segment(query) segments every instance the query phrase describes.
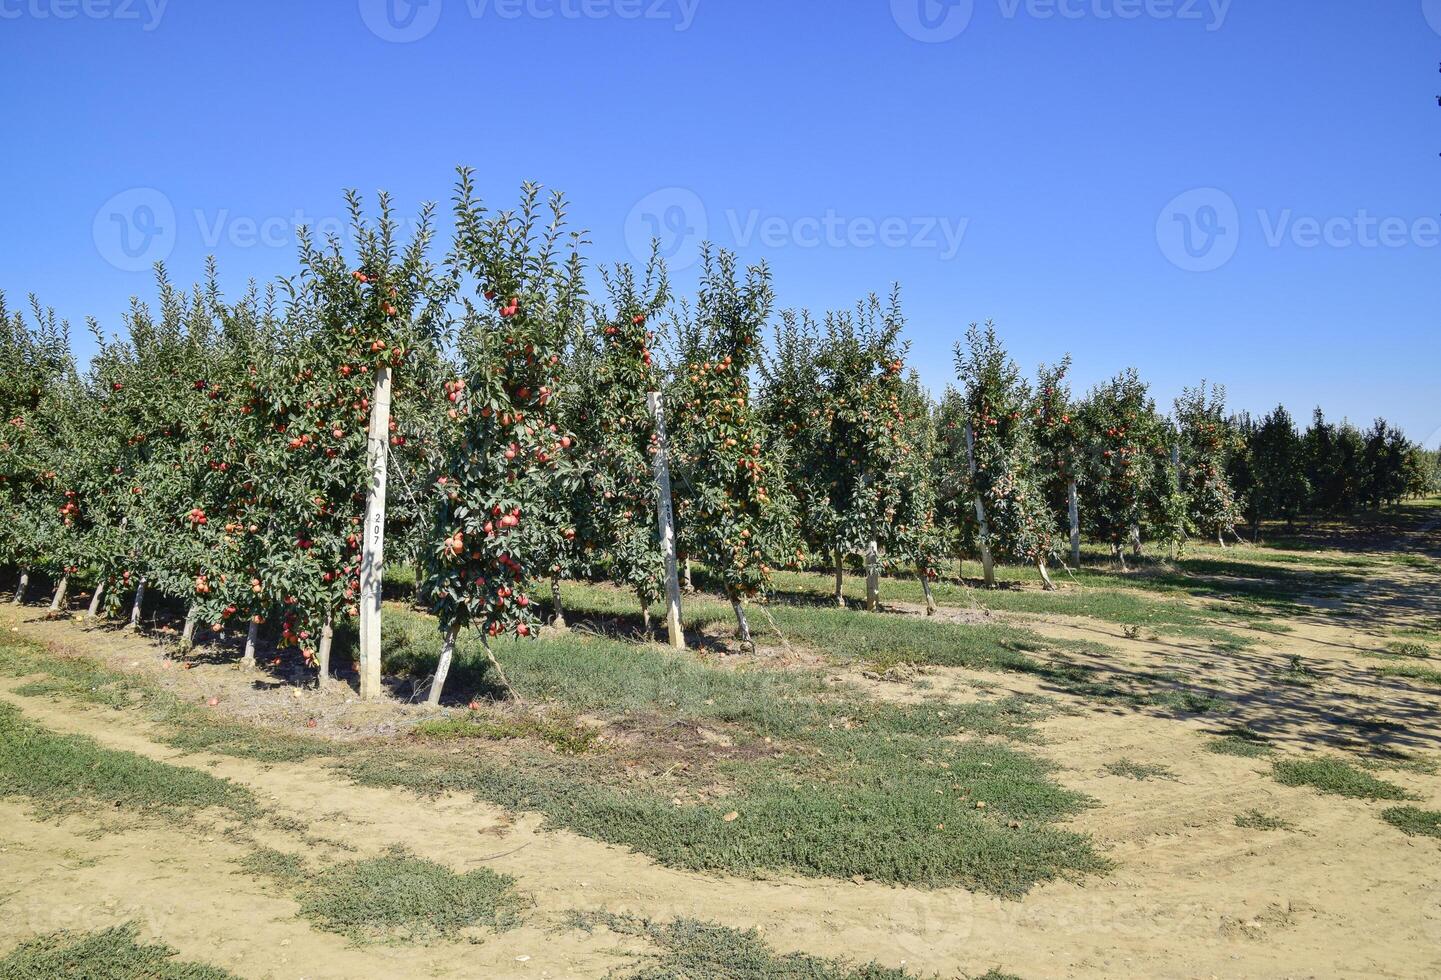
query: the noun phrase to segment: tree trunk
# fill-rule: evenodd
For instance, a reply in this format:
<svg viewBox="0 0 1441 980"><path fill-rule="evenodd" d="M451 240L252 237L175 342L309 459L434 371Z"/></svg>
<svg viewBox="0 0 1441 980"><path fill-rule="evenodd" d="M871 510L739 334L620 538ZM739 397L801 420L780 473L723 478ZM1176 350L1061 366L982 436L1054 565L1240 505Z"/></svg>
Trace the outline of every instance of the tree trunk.
<svg viewBox="0 0 1441 980"><path fill-rule="evenodd" d="M1068 484L1068 506L1070 526L1070 548L1073 566L1079 568L1081 558L1081 542L1077 485L1076 481L1073 477Z"/></svg>
<svg viewBox="0 0 1441 980"><path fill-rule="evenodd" d="M1056 587L1049 575L1044 556L1037 559L1037 568L1043 583L1043 587L1045 591L1056 591Z"/></svg>
<svg viewBox="0 0 1441 980"><path fill-rule="evenodd" d="M140 578L136 587L129 624L129 629L138 629L140 624L146 587L146 582L145 578Z"/></svg>
<svg viewBox="0 0 1441 980"><path fill-rule="evenodd" d="M329 686L332 680L330 672L331 653L333 642L333 627L331 618L328 614L326 620L322 628L321 637L317 654L319 686L323 688Z"/></svg>
<svg viewBox="0 0 1441 980"><path fill-rule="evenodd" d="M919 571L919 577L922 586L927 616L935 615L937 607L933 597L931 586L929 568L922 566Z"/></svg>
<svg viewBox="0 0 1441 980"><path fill-rule="evenodd" d="M1128 571L1125 555L1124 546L1121 542L1113 542L1113 558L1118 561L1123 572Z"/></svg>
<svg viewBox="0 0 1441 980"><path fill-rule="evenodd" d="M838 546L835 551L835 600L837 608L845 608L845 601L843 592L844 580L844 553Z"/></svg>
<svg viewBox="0 0 1441 980"><path fill-rule="evenodd" d="M1226 543L1224 536L1224 529L1218 529L1218 533L1217 535L1219 544L1222 549L1226 549L1229 547Z"/></svg>
<svg viewBox="0 0 1441 980"><path fill-rule="evenodd" d="M489 643L489 637L482 631L481 636L483 647L489 662L494 668L503 686L513 700L520 704L524 703L511 685L500 664L494 655Z"/></svg>
<svg viewBox="0 0 1441 980"><path fill-rule="evenodd" d="M554 616L552 624L555 628L564 630L568 628L563 609L562 598L558 577L552 577L550 581L550 587Z"/></svg>
<svg viewBox="0 0 1441 980"><path fill-rule="evenodd" d="M687 592L694 592L695 590L692 579L692 571L691 560L688 555L683 562L683 589Z"/></svg>
<svg viewBox="0 0 1441 980"><path fill-rule="evenodd" d="M187 652L193 647L194 635L198 621L198 610L192 605L185 620L180 643L180 650L182 654Z"/></svg>
<svg viewBox="0 0 1441 980"><path fill-rule="evenodd" d="M988 519L981 495L977 489L974 495L974 506L979 526L981 555L982 559L985 588L992 589L996 587L993 559L990 548ZM974 484L977 471L974 455L974 432L969 422L966 431L969 470Z"/></svg>
<svg viewBox="0 0 1441 980"><path fill-rule="evenodd" d="M381 675L381 632L387 471L391 390L390 367L382 365L376 371L372 402L367 452L369 472L369 484L366 505L361 568L360 627L361 699L379 699L383 694Z"/></svg>
<svg viewBox="0 0 1441 980"><path fill-rule="evenodd" d="M66 595L68 588L68 574L62 574L57 586L49 608L51 612L61 611L65 607Z"/></svg>
<svg viewBox="0 0 1441 980"><path fill-rule="evenodd" d="M105 579L101 578L97 583L90 602L87 612L87 618L93 619L97 616L101 606L102 598L106 583Z"/></svg>
<svg viewBox="0 0 1441 980"><path fill-rule="evenodd" d="M672 503L672 491L669 467L669 448L664 421L663 398L660 392L649 392L647 396L647 403L654 420L657 449L654 455L654 473L658 488L657 507L657 520L664 565L666 593L666 620L669 645L675 649L685 649L685 643L681 620L681 604Z"/></svg>
<svg viewBox="0 0 1441 980"><path fill-rule="evenodd" d="M447 631L444 636L434 679L429 692L428 703L432 706L439 706L441 699L444 685L450 669L460 625L452 625Z"/></svg>
<svg viewBox="0 0 1441 980"><path fill-rule="evenodd" d="M1132 525L1130 532L1130 538L1133 557L1139 558L1142 557L1142 545L1141 530L1139 525Z"/></svg>
<svg viewBox="0 0 1441 980"><path fill-rule="evenodd" d="M643 602L641 606L643 626L643 631L649 639L651 631L651 619L648 605Z"/></svg>
<svg viewBox="0 0 1441 980"><path fill-rule="evenodd" d="M752 637L748 621L741 601L733 596L731 600L738 627L738 634L742 647L754 652L756 648Z"/></svg>
<svg viewBox="0 0 1441 980"><path fill-rule="evenodd" d="M242 660L242 665L252 668L256 667L256 659L259 624L252 618L249 627Z"/></svg>
<svg viewBox="0 0 1441 980"><path fill-rule="evenodd" d="M29 569L22 569L13 601L14 605L19 605L23 604L24 597L28 587L29 581Z"/></svg>
<svg viewBox="0 0 1441 980"><path fill-rule="evenodd" d="M878 547L876 540L872 540L868 543L866 561L866 607L868 611L877 611L879 604L879 570Z"/></svg>

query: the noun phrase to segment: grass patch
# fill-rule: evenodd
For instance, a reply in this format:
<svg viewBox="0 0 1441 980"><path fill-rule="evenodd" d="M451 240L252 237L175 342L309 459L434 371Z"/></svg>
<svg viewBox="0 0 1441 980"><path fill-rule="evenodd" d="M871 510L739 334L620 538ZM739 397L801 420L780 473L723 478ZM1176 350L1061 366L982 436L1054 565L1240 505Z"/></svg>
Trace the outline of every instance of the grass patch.
<svg viewBox="0 0 1441 980"><path fill-rule="evenodd" d="M311 873L301 858L262 848L240 863L244 871L271 878L296 894L301 914L319 929L343 935L355 942L421 943L453 938L466 929L481 928L498 931L515 925L522 905L511 878L482 867L459 875L440 864L417 857L396 846L378 857L349 861Z"/></svg>
<svg viewBox="0 0 1441 980"><path fill-rule="evenodd" d="M1283 819L1265 814L1258 810L1253 809L1235 816L1235 825L1240 828L1267 831L1288 830L1293 829L1291 824Z"/></svg>
<svg viewBox="0 0 1441 980"><path fill-rule="evenodd" d="M1343 760L1325 758L1309 760L1281 760L1273 763L1273 776L1286 786L1308 786L1324 793L1351 798L1374 800L1406 800L1414 798L1401 787L1370 775Z"/></svg>
<svg viewBox="0 0 1441 980"><path fill-rule="evenodd" d="M1393 656L1418 659L1430 659L1433 654L1432 649L1427 644L1409 641L1393 641L1386 644L1386 651Z"/></svg>
<svg viewBox="0 0 1441 980"><path fill-rule="evenodd" d="M133 923L91 933L58 932L27 941L0 960L0 975L10 980L54 980L61 977L80 978L85 980L237 980L234 974L205 964L176 960L177 952L163 944L143 944L138 941L138 927Z"/></svg>
<svg viewBox="0 0 1441 980"><path fill-rule="evenodd" d="M1232 729L1220 737L1210 740L1205 748L1213 753L1248 758L1256 758L1268 755L1274 750L1262 736L1246 728Z"/></svg>
<svg viewBox="0 0 1441 980"><path fill-rule="evenodd" d="M1167 767L1154 764L1139 763L1129 759L1122 759L1105 765L1105 771L1115 776L1141 781L1149 780L1154 778L1159 779L1173 780L1177 778L1175 773Z"/></svg>
<svg viewBox="0 0 1441 980"><path fill-rule="evenodd" d="M596 731L569 724L527 717L490 720L476 714L469 717L432 719L421 722L412 729L412 735L422 739L436 741L451 741L477 739L490 740L536 739L552 746L563 753L579 755L590 749L596 738Z"/></svg>
<svg viewBox="0 0 1441 980"><path fill-rule="evenodd" d="M657 950L651 960L633 971L618 974L626 980L664 980L668 978L706 978L710 980L906 980L915 976L907 971L882 967L874 963L858 966L839 960L825 959L801 953L778 954L767 945L755 929L742 931L691 919L679 919L666 923L605 913L575 913L571 925L589 932L600 926L621 936L644 939Z"/></svg>
<svg viewBox="0 0 1441 980"><path fill-rule="evenodd" d="M224 808L238 817L250 818L259 815L259 807L248 789L201 771L151 760L133 753L104 748L84 736L56 734L26 721L14 706L0 702L0 796L19 796L34 800L44 813L60 813L106 805L142 812Z"/></svg>
<svg viewBox="0 0 1441 980"><path fill-rule="evenodd" d="M1431 686L1441 687L1441 670L1428 667L1417 664L1401 663L1393 663L1385 665L1372 667L1372 671L1380 676L1416 681Z"/></svg>
<svg viewBox="0 0 1441 980"><path fill-rule="evenodd" d="M1305 686L1313 685L1322 678L1319 673L1307 665L1300 655L1291 655L1286 667L1276 675L1278 681L1284 683Z"/></svg>
<svg viewBox="0 0 1441 980"><path fill-rule="evenodd" d="M1441 812L1426 810L1414 807L1394 807L1383 811L1382 818L1409 836L1427 836L1441 838Z"/></svg>
<svg viewBox="0 0 1441 980"><path fill-rule="evenodd" d="M15 689L18 695L33 697L54 697L121 710L135 708L163 727L159 739L168 745L185 752L207 752L269 763L293 762L330 754L333 750L320 740L290 737L226 720L214 712L183 701L168 691L133 674L112 670L86 658L57 656L37 643L9 638L0 645L0 673L20 677L44 675Z"/></svg>

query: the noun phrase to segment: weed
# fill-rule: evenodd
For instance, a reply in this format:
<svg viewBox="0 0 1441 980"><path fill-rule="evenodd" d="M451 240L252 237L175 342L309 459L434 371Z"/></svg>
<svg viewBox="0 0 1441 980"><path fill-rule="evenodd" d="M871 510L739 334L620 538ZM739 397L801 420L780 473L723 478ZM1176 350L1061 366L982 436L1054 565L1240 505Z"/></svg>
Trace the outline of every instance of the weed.
<svg viewBox="0 0 1441 980"><path fill-rule="evenodd" d="M487 719L473 715L469 717L432 719L421 722L411 730L417 738L440 741L475 739L504 740L533 738L544 742L567 754L582 754L591 747L596 737L596 731L569 724L532 718L517 718Z"/></svg>
<svg viewBox="0 0 1441 980"><path fill-rule="evenodd" d="M1321 792L1345 797L1375 800L1406 800L1414 798L1401 787L1370 775L1342 760L1327 758L1303 760L1281 760L1273 763L1273 776L1286 786L1309 786Z"/></svg>
<svg viewBox="0 0 1441 980"><path fill-rule="evenodd" d="M1235 816L1235 825L1240 828L1266 831L1287 830L1293 829L1292 825L1283 819L1265 814L1258 810L1253 809Z"/></svg>
<svg viewBox="0 0 1441 980"><path fill-rule="evenodd" d="M1409 836L1428 836L1441 838L1441 812L1426 810L1414 807L1395 807L1382 811L1382 818Z"/></svg>
<svg viewBox="0 0 1441 980"><path fill-rule="evenodd" d="M27 941L0 960L0 975L11 980L51 980L62 977L83 978L87 980L129 980L134 977L149 980L238 980L231 973L203 964L175 960L176 951L162 944L142 944L138 942L138 926L127 924L92 933L57 932Z"/></svg>
<svg viewBox="0 0 1441 980"><path fill-rule="evenodd" d="M1160 765L1140 763L1127 759L1123 759L1107 764L1104 768L1111 775L1143 781L1154 778L1172 780L1177 778L1174 772L1168 768Z"/></svg>
<svg viewBox="0 0 1441 980"><path fill-rule="evenodd" d="M622 936L644 939L657 949L650 962L625 976L627 980L660 980L678 977L714 978L718 980L905 980L913 975L903 970L885 968L873 963L861 967L799 953L777 954L762 939L756 930L742 931L690 919L679 919L666 923L605 913L574 913L570 924L588 932L599 926Z"/></svg>

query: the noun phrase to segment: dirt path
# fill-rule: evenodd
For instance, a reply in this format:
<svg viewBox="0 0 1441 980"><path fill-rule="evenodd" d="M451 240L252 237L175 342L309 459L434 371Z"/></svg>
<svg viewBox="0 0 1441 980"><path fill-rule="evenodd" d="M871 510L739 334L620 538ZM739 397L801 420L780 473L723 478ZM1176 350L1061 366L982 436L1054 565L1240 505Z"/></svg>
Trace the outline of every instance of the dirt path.
<svg viewBox="0 0 1441 980"><path fill-rule="evenodd" d="M145 723L122 712L14 696L11 683L0 695L49 729L87 734L104 745L228 776L355 854L370 855L395 842L459 870L484 865L515 877L534 904L524 926L475 945L355 948L298 920L294 903L233 869L238 845L129 821L121 831L92 839L86 822L38 823L9 803L0 810L0 866L10 897L0 933L5 943L57 925L90 928L134 918L186 954L251 977L458 976L597 977L624 961L613 935L556 929L571 909L602 909L665 919L687 915L742 928L758 926L777 949L850 956L952 977L1000 966L1024 977L1367 976L1421 977L1440 973L1441 851L1433 840L1407 838L1375 817L1381 806L1282 787L1264 774L1267 762L1209 754L1203 747L1214 722L1177 720L1082 701L1041 726L1063 783L1092 795L1100 804L1074 822L1099 840L1117 868L1104 878L1042 886L1020 902L955 891L930 891L831 881L713 878L661 868L641 855L564 832L541 831L535 815L518 817L458 795L423 801L401 792L354 786L319 762L270 767L239 759L180 754L152 739ZM82 647L94 641L72 624L25 624L26 614L0 610L7 623ZM1110 775L1103 766L1122 758L1168 767L1177 778L1140 781ZM1287 820L1296 830L1267 832L1237 828L1235 815L1254 808ZM1394 778L1436 807L1441 801L1441 778L1399 773ZM956 671L956 681L1004 682L996 697L1023 678ZM1276 640L1333 649L1332 637L1299 632ZM1128 655L1145 665L1152 657L1139 643Z"/></svg>

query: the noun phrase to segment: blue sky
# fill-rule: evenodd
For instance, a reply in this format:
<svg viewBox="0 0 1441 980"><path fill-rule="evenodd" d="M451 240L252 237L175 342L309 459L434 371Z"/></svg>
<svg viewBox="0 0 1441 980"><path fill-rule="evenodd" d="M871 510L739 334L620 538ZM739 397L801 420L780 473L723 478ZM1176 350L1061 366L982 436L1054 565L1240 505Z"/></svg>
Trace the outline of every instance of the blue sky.
<svg viewBox="0 0 1441 980"><path fill-rule="evenodd" d="M780 304L823 310L902 283L916 365L936 390L952 379L951 349L969 321L992 318L1025 368L1073 351L1079 388L1134 364L1164 402L1203 377L1228 384L1232 406L1261 412L1281 401L1303 420L1315 404L1363 423L1381 414L1434 445L1441 436L1438 336L1441 0L430 0L421 7L404 0L0 0L0 129L8 138L0 173L0 285L13 301L32 291L77 323L89 314L114 330L131 294L152 295L145 264L163 254L177 281L190 282L214 252L228 290L294 270L292 223L339 216L342 188L389 189L403 210L449 197L454 165L470 164L489 203L507 205L526 178L566 191L598 261L622 261L654 227L684 268L702 234L774 267ZM682 291L694 284L692 266L675 273Z"/></svg>

